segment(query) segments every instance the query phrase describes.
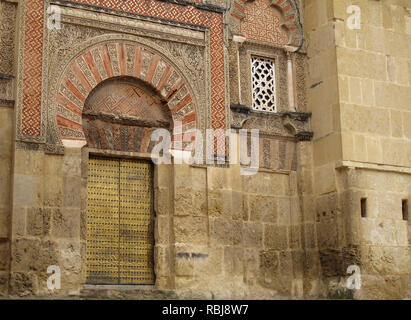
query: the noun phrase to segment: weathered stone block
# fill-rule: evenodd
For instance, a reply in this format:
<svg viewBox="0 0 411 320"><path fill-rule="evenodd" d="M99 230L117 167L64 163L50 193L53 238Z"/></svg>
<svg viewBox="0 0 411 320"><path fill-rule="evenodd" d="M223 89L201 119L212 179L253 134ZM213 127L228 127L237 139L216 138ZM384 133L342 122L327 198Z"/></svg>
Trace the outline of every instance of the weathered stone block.
<svg viewBox="0 0 411 320"><path fill-rule="evenodd" d="M308 248L311 249L316 247L316 242L315 227L313 223L308 223L310 224L305 224L302 226L303 230L303 244L302 244L304 248Z"/></svg>
<svg viewBox="0 0 411 320"><path fill-rule="evenodd" d="M45 176L58 177L62 175L64 158L60 155L45 154L44 157L44 174Z"/></svg>
<svg viewBox="0 0 411 320"><path fill-rule="evenodd" d="M63 182L64 183L63 188L63 193L64 197L63 204L66 207L75 207L80 208L81 204L81 197L78 191L81 190L81 179L78 175L78 177L64 177Z"/></svg>
<svg viewBox="0 0 411 320"><path fill-rule="evenodd" d="M82 250L80 241L74 240L70 240L66 241L60 241L57 243L57 247L59 255L58 260L60 260L58 264L62 271L64 275L65 274L67 279L64 281L67 283L73 283L79 285L78 280L81 275L82 261ZM70 279L69 275L74 279Z"/></svg>
<svg viewBox="0 0 411 320"><path fill-rule="evenodd" d="M208 237L208 225L206 217L198 217L186 216L182 217L178 216L174 216L174 231L175 241L179 243L196 244L206 244Z"/></svg>
<svg viewBox="0 0 411 320"><path fill-rule="evenodd" d="M186 188L190 188L192 187L192 183L191 170L190 166L184 163L182 164L178 164L173 166L174 174L174 184L175 188L179 188L183 189Z"/></svg>
<svg viewBox="0 0 411 320"><path fill-rule="evenodd" d="M259 281L260 285L264 287L269 288L276 290L279 295L289 296L291 293L292 276L288 275L283 275L280 270L281 268L281 261L279 257L277 252L272 250L266 251L260 251L260 272ZM288 273L291 269L291 275L292 273L292 265L291 268L287 270ZM285 264L283 269L287 268ZM283 263L284 261L287 259L283 259ZM287 265L290 266L290 264Z"/></svg>
<svg viewBox="0 0 411 320"><path fill-rule="evenodd" d="M14 184L13 193L13 203L16 205L23 205L30 206L34 205L35 201L35 179L33 176L20 174L15 174L14 179L13 186Z"/></svg>
<svg viewBox="0 0 411 320"><path fill-rule="evenodd" d="M9 241L1 241L0 244L0 271L4 271L7 270L9 264L10 258L10 248Z"/></svg>
<svg viewBox="0 0 411 320"><path fill-rule="evenodd" d="M393 274L405 274L409 273L409 266L410 256L407 248L379 247L381 246L368 246L364 247L361 247L363 272L368 274L379 275L383 276Z"/></svg>
<svg viewBox="0 0 411 320"><path fill-rule="evenodd" d="M177 188L175 189L174 200L174 215L177 216L182 216L191 215L193 210L193 206L192 189L186 188Z"/></svg>
<svg viewBox="0 0 411 320"><path fill-rule="evenodd" d="M79 148L65 148L65 152L62 167L62 173L67 176L81 177L81 163L82 162L81 155L81 149Z"/></svg>
<svg viewBox="0 0 411 320"><path fill-rule="evenodd" d="M60 238L75 238L79 239L80 235L81 211L78 209L62 209L56 208L52 210L52 217L51 221L52 226L51 231L53 237Z"/></svg>
<svg viewBox="0 0 411 320"><path fill-rule="evenodd" d="M0 297L7 297L8 295L8 289L9 285L8 280L9 280L9 276L8 272L0 272Z"/></svg>
<svg viewBox="0 0 411 320"><path fill-rule="evenodd" d="M258 222L244 222L243 227L243 238L244 246L247 247L261 247L262 243L263 224Z"/></svg>
<svg viewBox="0 0 411 320"><path fill-rule="evenodd" d="M292 255L292 251L280 251L279 254L279 272L281 276L284 276L293 277L293 264L294 264Z"/></svg>
<svg viewBox="0 0 411 320"><path fill-rule="evenodd" d="M157 216L155 220L155 242L161 244L165 244L169 243L170 223L170 218L167 216Z"/></svg>
<svg viewBox="0 0 411 320"><path fill-rule="evenodd" d="M288 232L287 227L283 226L279 226L267 224L265 224L264 227L264 245L266 248L270 248L278 250L284 250L288 248Z"/></svg>
<svg viewBox="0 0 411 320"><path fill-rule="evenodd" d="M328 222L321 222L316 225L317 230L318 244L319 248L336 248L338 245L338 234L336 220L332 220Z"/></svg>
<svg viewBox="0 0 411 320"><path fill-rule="evenodd" d="M252 285L254 285L259 275L259 251L254 249L244 249L244 280L247 284Z"/></svg>
<svg viewBox="0 0 411 320"><path fill-rule="evenodd" d="M45 241L22 239L17 239L12 243L11 256L11 269L15 272L27 272L31 271L46 272L48 266L57 264L58 260L57 247L55 243L49 240Z"/></svg>
<svg viewBox="0 0 411 320"><path fill-rule="evenodd" d="M231 196L232 201L231 205L232 213L232 219L236 220L243 219L245 214L244 201L244 194L241 192L236 191L232 191Z"/></svg>
<svg viewBox="0 0 411 320"><path fill-rule="evenodd" d="M193 189L193 215L198 215L202 216L207 214L207 194L204 189L204 191L199 191L195 189Z"/></svg>
<svg viewBox="0 0 411 320"><path fill-rule="evenodd" d="M223 270L223 248L208 248L206 252L207 253L196 255L192 252L192 256L194 264L195 275L201 278L206 276L214 278L218 275L222 274Z"/></svg>
<svg viewBox="0 0 411 320"><path fill-rule="evenodd" d="M336 191L336 183L334 163L332 163L319 167L318 166L315 170L315 190L316 194L324 194Z"/></svg>
<svg viewBox="0 0 411 320"><path fill-rule="evenodd" d="M205 193L207 178L207 168L191 167L191 174L192 188L195 190L204 191Z"/></svg>
<svg viewBox="0 0 411 320"><path fill-rule="evenodd" d="M243 276L244 272L244 266L243 249L238 247L233 247L229 246L224 248L224 271L226 275L226 276L230 277L237 276Z"/></svg>
<svg viewBox="0 0 411 320"><path fill-rule="evenodd" d="M250 215L250 221L260 221L264 222L277 223L277 200L275 197L259 196L254 196L250 195L249 199Z"/></svg>
<svg viewBox="0 0 411 320"><path fill-rule="evenodd" d="M173 170L173 166L170 164L159 164L154 167L154 186L155 188L159 188L163 187L165 188L169 188L173 185L172 178L171 178Z"/></svg>
<svg viewBox="0 0 411 320"><path fill-rule="evenodd" d="M19 297L35 295L38 291L38 285L37 276L32 273L12 272L10 278L10 290L9 292L11 296L21 296Z"/></svg>
<svg viewBox="0 0 411 320"><path fill-rule="evenodd" d="M27 212L27 216L26 220L27 222L26 231L28 235L37 236L47 236L50 232L50 224L51 214L50 209L36 208L29 208Z"/></svg>
<svg viewBox="0 0 411 320"><path fill-rule="evenodd" d="M219 217L232 218L232 190L219 190L217 191L210 191L208 194L208 210L209 216Z"/></svg>
<svg viewBox="0 0 411 320"><path fill-rule="evenodd" d="M52 176L45 176L43 182L43 202L45 206L54 207L61 207L63 204L64 195L63 188L63 180L60 172L58 175Z"/></svg>
<svg viewBox="0 0 411 320"><path fill-rule="evenodd" d="M291 204L290 213L290 224L293 225L297 225L301 224L301 216L300 199L297 197L295 197L290 199Z"/></svg>
<svg viewBox="0 0 411 320"><path fill-rule="evenodd" d="M179 255L178 252L176 257L175 264L175 272L177 276L192 276L194 273L194 266L193 261L190 255L187 252L187 255Z"/></svg>
<svg viewBox="0 0 411 320"><path fill-rule="evenodd" d="M221 189L231 189L229 170L228 170L224 168L211 167L207 167L207 187L212 190Z"/></svg>
<svg viewBox="0 0 411 320"><path fill-rule="evenodd" d="M342 266L342 262L341 251L337 249L325 249L319 251L320 265L321 265L322 275L325 277L331 277L344 276L345 274L345 270L343 270Z"/></svg>
<svg viewBox="0 0 411 320"><path fill-rule="evenodd" d="M13 214L12 225L12 234L19 236L24 236L25 232L26 224L26 208L21 206L14 206L12 216Z"/></svg>
<svg viewBox="0 0 411 320"><path fill-rule="evenodd" d="M156 245L154 250L155 272L156 276L168 276L170 272L171 267L170 262L170 249L166 246L164 246Z"/></svg>
<svg viewBox="0 0 411 320"><path fill-rule="evenodd" d="M319 254L317 250L306 250L305 252L304 263L303 268L304 276L309 279L313 279L314 278L319 277L320 269L319 267L320 263Z"/></svg>
<svg viewBox="0 0 411 320"><path fill-rule="evenodd" d="M361 290L358 294L358 299L364 299L387 300L398 300L403 299L405 291L405 285L400 276L396 275L385 276L362 274L362 285Z"/></svg>
<svg viewBox="0 0 411 320"><path fill-rule="evenodd" d="M278 224L281 225L290 225L291 221L291 202L290 198L278 198Z"/></svg>
<svg viewBox="0 0 411 320"><path fill-rule="evenodd" d="M10 210L7 208L1 207L0 205L0 238L7 238L9 234L10 224Z"/></svg>
<svg viewBox="0 0 411 320"><path fill-rule="evenodd" d="M343 266L341 267L345 270L349 267L347 266L354 265L361 266L361 247L357 245L351 245L342 248L342 260Z"/></svg>
<svg viewBox="0 0 411 320"><path fill-rule="evenodd" d="M289 227L289 231L290 247L292 249L299 249L302 247L301 244L301 227L297 225L298 226L294 225Z"/></svg>
<svg viewBox="0 0 411 320"><path fill-rule="evenodd" d="M242 222L240 221L221 218L216 218L214 219L210 219L210 236L211 244L215 246L226 245L237 245L241 243L243 235L242 232Z"/></svg>
<svg viewBox="0 0 411 320"><path fill-rule="evenodd" d="M161 187L154 189L154 209L157 215L169 215L171 210L169 190L169 188Z"/></svg>
<svg viewBox="0 0 411 320"><path fill-rule="evenodd" d="M278 274L279 270L279 261L278 252L274 250L262 250L259 257L260 265L259 264L260 271L263 275L264 276L274 277Z"/></svg>
<svg viewBox="0 0 411 320"><path fill-rule="evenodd" d="M244 192L257 194L264 195L285 195L288 188L288 175L262 172L252 175L246 176L242 176L242 183Z"/></svg>

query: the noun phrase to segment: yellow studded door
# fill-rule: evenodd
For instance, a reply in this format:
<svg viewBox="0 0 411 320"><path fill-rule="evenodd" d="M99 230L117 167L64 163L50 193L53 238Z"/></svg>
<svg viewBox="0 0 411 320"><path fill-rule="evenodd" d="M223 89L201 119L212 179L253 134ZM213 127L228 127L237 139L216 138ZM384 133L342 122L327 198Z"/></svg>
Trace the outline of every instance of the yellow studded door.
<svg viewBox="0 0 411 320"><path fill-rule="evenodd" d="M154 282L153 264L153 247L154 237L153 233L152 194L152 182L151 165L149 162L122 160L120 162L120 227L119 280L121 284L151 284Z"/></svg>
<svg viewBox="0 0 411 320"><path fill-rule="evenodd" d="M87 283L94 284L154 284L153 258L154 240L153 229L154 225L153 216L152 167L150 162L142 160L110 159L99 158L90 158L87 188L88 192L87 207Z"/></svg>

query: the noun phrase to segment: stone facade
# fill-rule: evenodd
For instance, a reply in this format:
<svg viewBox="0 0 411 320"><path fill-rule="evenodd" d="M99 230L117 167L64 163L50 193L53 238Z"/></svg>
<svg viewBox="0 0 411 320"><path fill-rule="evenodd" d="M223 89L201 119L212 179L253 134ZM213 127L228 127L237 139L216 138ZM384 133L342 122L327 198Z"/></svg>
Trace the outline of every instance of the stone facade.
<svg viewBox="0 0 411 320"><path fill-rule="evenodd" d="M141 1L61 0L0 0L0 297L51 297L255 299L356 298L398 299L411 298L411 224L403 212L411 200L411 7L408 1L346 0L145 0ZM255 175L243 175L244 166L227 161L211 164L178 164L176 155L173 164L155 164L153 181L155 221L154 236L154 261L155 285L149 287L97 286L88 284L86 279L88 158L93 155L122 158L147 159L153 146L150 136L155 128L189 131L197 128L204 136L207 128L229 130L232 137L238 137L240 129L259 129L259 169ZM276 113L252 111L251 59L255 56L271 59L275 66ZM361 290L346 288L347 269L351 264L360 267L362 280ZM51 264L61 268L61 290L47 288L48 268ZM352 31L347 26L349 4L361 8L361 27ZM61 14L61 29L47 29L49 5L56 6ZM214 159L225 159L226 151L216 147L213 152ZM173 135L173 142L181 142L181 136ZM224 136L217 135L216 140L224 143Z"/></svg>

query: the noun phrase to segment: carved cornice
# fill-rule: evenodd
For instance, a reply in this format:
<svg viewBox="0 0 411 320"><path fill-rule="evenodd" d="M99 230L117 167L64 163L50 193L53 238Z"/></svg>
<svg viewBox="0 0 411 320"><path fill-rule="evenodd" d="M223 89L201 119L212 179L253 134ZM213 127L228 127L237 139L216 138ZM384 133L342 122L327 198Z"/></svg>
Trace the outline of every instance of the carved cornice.
<svg viewBox="0 0 411 320"><path fill-rule="evenodd" d="M310 125L309 120L311 116L311 113L295 112L280 112L276 113L258 112L252 110L246 106L242 105L231 105L231 117L232 121L231 126L234 129L258 129L263 134L294 138L299 141L308 141L312 139L313 133L310 129Z"/></svg>
<svg viewBox="0 0 411 320"><path fill-rule="evenodd" d="M226 9L222 7L217 5L205 3L201 3L184 0L157 0L160 2L165 2L180 5L187 6L191 6L201 10L209 11L219 13L224 13Z"/></svg>

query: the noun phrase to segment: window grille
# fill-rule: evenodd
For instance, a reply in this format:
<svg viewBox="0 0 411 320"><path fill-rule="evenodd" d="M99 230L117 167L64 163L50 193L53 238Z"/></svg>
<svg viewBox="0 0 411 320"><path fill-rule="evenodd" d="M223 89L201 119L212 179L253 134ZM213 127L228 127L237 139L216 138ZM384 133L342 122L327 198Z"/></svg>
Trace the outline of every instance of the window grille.
<svg viewBox="0 0 411 320"><path fill-rule="evenodd" d="M252 57L252 61L251 62L252 66L251 70L252 74L252 109L259 111L276 112L276 101L275 97L276 93L275 86L275 65L273 60L269 59L256 57Z"/></svg>

